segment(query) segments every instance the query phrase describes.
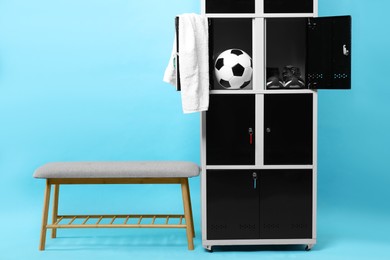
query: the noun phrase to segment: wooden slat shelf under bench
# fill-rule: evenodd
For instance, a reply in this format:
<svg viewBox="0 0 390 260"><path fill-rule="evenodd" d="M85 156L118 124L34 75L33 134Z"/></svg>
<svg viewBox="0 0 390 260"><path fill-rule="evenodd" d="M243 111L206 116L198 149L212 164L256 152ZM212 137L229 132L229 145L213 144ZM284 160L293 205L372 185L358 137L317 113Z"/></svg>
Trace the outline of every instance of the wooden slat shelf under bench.
<svg viewBox="0 0 390 260"><path fill-rule="evenodd" d="M183 224L183 219L185 221L185 216L177 214L172 215L165 215L147 214L145 215L58 215L55 223L47 225L47 228L116 228L187 228L186 224ZM136 223L130 223L128 222L135 219ZM110 223L104 223L106 219Z"/></svg>

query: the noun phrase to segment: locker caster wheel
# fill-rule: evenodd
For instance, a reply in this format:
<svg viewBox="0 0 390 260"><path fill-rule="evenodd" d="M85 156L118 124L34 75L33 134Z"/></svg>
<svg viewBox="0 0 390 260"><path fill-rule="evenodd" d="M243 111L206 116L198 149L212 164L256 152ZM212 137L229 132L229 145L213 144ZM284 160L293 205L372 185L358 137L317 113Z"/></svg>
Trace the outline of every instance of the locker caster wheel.
<svg viewBox="0 0 390 260"><path fill-rule="evenodd" d="M206 247L205 245L205 249L209 252L212 253L213 252L212 247L211 245L207 245Z"/></svg>
<svg viewBox="0 0 390 260"><path fill-rule="evenodd" d="M307 246L306 244L305 251L309 251L313 248L314 244L308 244Z"/></svg>

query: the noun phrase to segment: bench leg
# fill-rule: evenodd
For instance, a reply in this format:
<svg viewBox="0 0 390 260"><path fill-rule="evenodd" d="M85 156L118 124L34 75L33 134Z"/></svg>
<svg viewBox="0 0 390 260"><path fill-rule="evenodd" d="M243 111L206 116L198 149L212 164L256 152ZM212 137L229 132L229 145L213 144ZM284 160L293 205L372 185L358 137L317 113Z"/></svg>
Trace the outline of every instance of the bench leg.
<svg viewBox="0 0 390 260"><path fill-rule="evenodd" d="M186 231L187 235L188 247L189 251L194 249L193 240L194 235L193 228L194 230L193 223L192 214L189 191L188 179L184 178L181 183L183 202L185 219L186 223Z"/></svg>
<svg viewBox="0 0 390 260"><path fill-rule="evenodd" d="M54 187L54 196L53 200L52 217L52 222L53 224L57 222L58 214L58 210L59 192L59 188L60 188L59 184L55 184ZM56 238L57 234L57 230L56 228L52 228L51 238Z"/></svg>
<svg viewBox="0 0 390 260"><path fill-rule="evenodd" d="M48 179L46 182L46 185L44 197L43 213L42 220L42 224L40 238L39 250L45 250L46 235L47 227L48 214L50 199L51 187L51 183L50 185Z"/></svg>
<svg viewBox="0 0 390 260"><path fill-rule="evenodd" d="M195 236L194 223L193 218L192 207L191 200L190 191L190 187L188 181L188 179L186 179L187 181L187 187L188 191L187 194L189 205L189 209L191 221L191 224L192 234L194 238Z"/></svg>

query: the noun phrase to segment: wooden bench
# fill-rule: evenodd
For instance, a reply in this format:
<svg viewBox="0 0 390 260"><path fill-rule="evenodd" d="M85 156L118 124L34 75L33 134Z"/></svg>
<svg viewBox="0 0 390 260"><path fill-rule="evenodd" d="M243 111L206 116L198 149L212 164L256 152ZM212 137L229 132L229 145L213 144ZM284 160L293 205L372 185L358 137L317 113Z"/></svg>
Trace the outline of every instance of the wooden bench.
<svg viewBox="0 0 390 260"><path fill-rule="evenodd" d="M190 177L198 176L200 169L196 164L190 162L172 161L157 161L153 162L66 162L48 163L39 168L35 171L33 177L46 179L42 223L39 250L45 250L47 228L52 230L52 238L56 238L56 232L58 228L185 228L186 230L189 250L194 250L193 237L195 237L188 179ZM139 215L130 214L126 215L58 215L58 208L60 185L68 185L71 184L181 184L184 214L166 215L159 214ZM48 225L48 216L52 185L54 185L54 195L52 209L52 223Z"/></svg>

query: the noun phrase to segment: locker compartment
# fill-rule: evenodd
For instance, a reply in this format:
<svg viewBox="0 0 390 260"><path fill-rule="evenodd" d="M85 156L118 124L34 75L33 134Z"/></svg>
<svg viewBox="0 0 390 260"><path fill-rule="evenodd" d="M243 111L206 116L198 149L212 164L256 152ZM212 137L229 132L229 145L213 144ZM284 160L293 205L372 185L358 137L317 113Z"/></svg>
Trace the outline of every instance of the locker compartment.
<svg viewBox="0 0 390 260"><path fill-rule="evenodd" d="M254 185L254 180L253 171L247 170L209 170L207 173L207 239L250 239L259 238L259 204L258 191Z"/></svg>
<svg viewBox="0 0 390 260"><path fill-rule="evenodd" d="M267 13L313 13L313 0L264 0L264 12Z"/></svg>
<svg viewBox="0 0 390 260"><path fill-rule="evenodd" d="M206 113L206 130L207 134L206 143L206 160L208 165L255 165L255 96L246 94L234 95L229 95L210 95L210 102L209 109Z"/></svg>
<svg viewBox="0 0 390 260"><path fill-rule="evenodd" d="M254 13L255 11L255 0L206 0L206 13Z"/></svg>
<svg viewBox="0 0 390 260"><path fill-rule="evenodd" d="M206 179L207 187L207 240L232 239L312 239L313 189L313 179L312 170L306 169L299 170L208 170Z"/></svg>
<svg viewBox="0 0 390 260"><path fill-rule="evenodd" d="M351 89L351 16L336 16L334 17L306 18L266 18L266 89Z"/></svg>
<svg viewBox="0 0 390 260"><path fill-rule="evenodd" d="M259 218L260 222L260 239L273 239L312 238L312 205L313 201L312 194L313 194L312 187L313 178L311 170L262 170L258 183L260 210Z"/></svg>
<svg viewBox="0 0 390 260"><path fill-rule="evenodd" d="M210 89L252 89L252 71L253 67L252 56L252 18L210 18L209 37L210 51L209 55L210 59Z"/></svg>
<svg viewBox="0 0 390 260"><path fill-rule="evenodd" d="M264 164L269 165L310 165L313 161L313 94L268 94L264 96Z"/></svg>
<svg viewBox="0 0 390 260"><path fill-rule="evenodd" d="M307 20L303 18L271 18L266 20L266 89L296 89L307 88L305 80L306 74L305 70L306 68L306 24Z"/></svg>

